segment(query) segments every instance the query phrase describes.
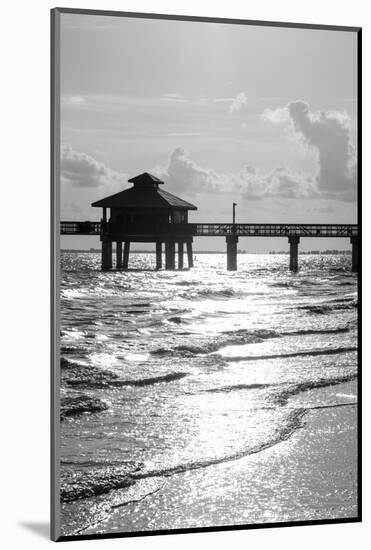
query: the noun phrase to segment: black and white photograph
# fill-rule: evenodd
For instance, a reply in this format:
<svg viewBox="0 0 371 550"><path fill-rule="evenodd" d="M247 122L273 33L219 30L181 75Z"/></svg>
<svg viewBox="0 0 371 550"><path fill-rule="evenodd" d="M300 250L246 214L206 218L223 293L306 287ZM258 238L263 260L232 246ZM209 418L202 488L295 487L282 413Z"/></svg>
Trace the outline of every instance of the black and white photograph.
<svg viewBox="0 0 371 550"><path fill-rule="evenodd" d="M55 539L72 539L360 521L359 464L359 280L361 260L359 140L361 28L80 10L57 8L52 12L54 160L55 306L53 482Z"/></svg>

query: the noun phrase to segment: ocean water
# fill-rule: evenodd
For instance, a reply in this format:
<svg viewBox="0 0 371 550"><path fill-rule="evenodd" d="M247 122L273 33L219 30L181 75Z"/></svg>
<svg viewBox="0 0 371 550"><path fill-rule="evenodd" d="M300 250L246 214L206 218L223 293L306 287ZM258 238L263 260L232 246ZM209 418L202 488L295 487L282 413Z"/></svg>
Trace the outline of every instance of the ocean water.
<svg viewBox="0 0 371 550"><path fill-rule="evenodd" d="M158 523L145 514L154 495L159 498L165 483L170 481L180 494L183 485L176 486L184 475L207 476L211 492L222 467L231 472L238 460L253 456L262 461L265 452L290 439L304 427L311 411L356 405L357 396L347 388L357 379L357 279L350 269L350 257L341 255L299 256L300 272L290 273L287 255L238 255L238 272L226 272L224 254L196 254L195 269L180 271L154 271L154 254L132 254L130 271L100 272L100 254L62 252L61 310L61 473L62 533L69 534L115 530L126 531L189 526L178 500L178 520L167 513ZM278 509L271 517L252 505L251 519L258 522L286 520L285 511ZM140 522L131 521L124 515L135 503L141 503ZM233 518L245 518L237 508L222 522L233 524ZM211 512L205 515L202 525L215 525ZM198 499L191 489L187 493L188 506ZM166 506L166 501L173 498L170 493L156 507ZM304 511L296 519L307 519Z"/></svg>

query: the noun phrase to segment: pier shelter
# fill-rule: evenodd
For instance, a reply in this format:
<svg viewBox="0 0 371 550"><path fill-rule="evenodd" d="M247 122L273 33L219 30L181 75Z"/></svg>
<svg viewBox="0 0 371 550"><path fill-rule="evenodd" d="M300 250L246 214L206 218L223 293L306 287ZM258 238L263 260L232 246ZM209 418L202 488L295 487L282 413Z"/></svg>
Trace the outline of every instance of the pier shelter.
<svg viewBox="0 0 371 550"><path fill-rule="evenodd" d="M176 248L178 253L178 269L183 269L184 263L184 245L186 246L189 268L193 267L193 256L192 245L193 239L192 228L188 221L188 210L198 210L194 205L160 188L165 182L146 172L127 180L134 185L120 192L92 203L92 207L103 208L100 229L100 237L102 245L102 269L106 270L112 268L112 242L116 243L116 269L127 269L129 264L130 244L135 242L156 243L156 269L162 269L163 244L165 248L165 269L173 270L176 266Z"/></svg>

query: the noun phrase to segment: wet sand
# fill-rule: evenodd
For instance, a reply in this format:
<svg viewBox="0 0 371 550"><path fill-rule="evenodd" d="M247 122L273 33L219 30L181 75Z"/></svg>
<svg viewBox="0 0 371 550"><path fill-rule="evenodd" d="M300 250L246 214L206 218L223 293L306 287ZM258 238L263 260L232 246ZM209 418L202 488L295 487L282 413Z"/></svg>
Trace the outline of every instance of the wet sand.
<svg viewBox="0 0 371 550"><path fill-rule="evenodd" d="M136 487L136 502L130 502L130 490L122 493L122 504L110 510L103 521L80 531L80 534L161 530L263 523L357 517L357 412L356 381L306 393L290 400L288 407L308 408L301 427L288 439L265 450L238 460L172 476L140 481L142 492ZM120 492L116 492L115 503L120 502Z"/></svg>

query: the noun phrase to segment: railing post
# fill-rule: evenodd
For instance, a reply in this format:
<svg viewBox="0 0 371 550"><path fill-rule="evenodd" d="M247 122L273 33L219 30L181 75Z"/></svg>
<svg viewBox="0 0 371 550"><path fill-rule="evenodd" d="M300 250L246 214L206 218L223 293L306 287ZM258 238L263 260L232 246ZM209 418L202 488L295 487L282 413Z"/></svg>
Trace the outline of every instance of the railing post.
<svg viewBox="0 0 371 550"><path fill-rule="evenodd" d="M290 260L289 267L291 271L297 271L298 269L298 245L300 241L300 237L296 236L291 236L287 238L290 245Z"/></svg>

